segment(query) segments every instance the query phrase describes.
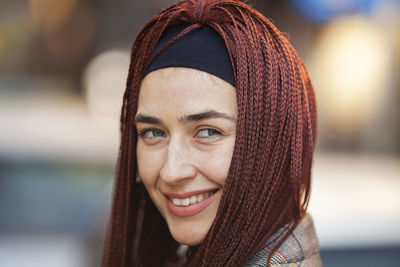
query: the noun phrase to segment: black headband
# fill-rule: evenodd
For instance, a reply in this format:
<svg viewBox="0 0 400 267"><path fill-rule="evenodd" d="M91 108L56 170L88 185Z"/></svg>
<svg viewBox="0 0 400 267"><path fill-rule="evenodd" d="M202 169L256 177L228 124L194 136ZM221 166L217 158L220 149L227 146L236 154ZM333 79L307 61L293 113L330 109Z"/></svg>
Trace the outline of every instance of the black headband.
<svg viewBox="0 0 400 267"><path fill-rule="evenodd" d="M203 26L194 29L178 39L157 56L145 71L145 75L155 70L170 67L183 67L192 68L207 72L225 80L235 87L234 74L231 61L226 47L224 41L215 31L208 27ZM179 25L167 29L163 34L157 44L150 58L152 58L160 49L189 25Z"/></svg>

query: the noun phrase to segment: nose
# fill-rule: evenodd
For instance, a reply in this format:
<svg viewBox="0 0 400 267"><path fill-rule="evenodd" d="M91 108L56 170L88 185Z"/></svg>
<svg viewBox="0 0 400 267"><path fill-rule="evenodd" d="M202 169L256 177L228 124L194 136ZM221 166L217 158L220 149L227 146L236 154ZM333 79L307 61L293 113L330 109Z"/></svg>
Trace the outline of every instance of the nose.
<svg viewBox="0 0 400 267"><path fill-rule="evenodd" d="M190 152L189 145L183 141L177 140L171 140L168 146L164 163L160 171L160 178L165 182L171 185L173 185L181 183L195 177L196 173L195 167L191 164L190 159Z"/></svg>

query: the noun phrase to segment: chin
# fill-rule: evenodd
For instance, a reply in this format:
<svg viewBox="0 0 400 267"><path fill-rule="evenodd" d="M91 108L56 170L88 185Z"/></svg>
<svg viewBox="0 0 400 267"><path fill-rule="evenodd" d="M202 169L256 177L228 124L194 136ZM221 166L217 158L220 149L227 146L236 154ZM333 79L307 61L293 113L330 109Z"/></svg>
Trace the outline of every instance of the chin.
<svg viewBox="0 0 400 267"><path fill-rule="evenodd" d="M173 237L178 243L183 244L189 246L196 246L198 245L204 240L205 236L205 235L198 236L194 236L193 233L188 236L182 235L182 233L176 233L178 234L173 234Z"/></svg>
<svg viewBox="0 0 400 267"><path fill-rule="evenodd" d="M181 227L174 225L170 225L169 223L169 226L170 232L172 236L178 243L190 246L196 246L200 244L205 238L210 227L209 225L204 225L198 226L187 224L182 227Z"/></svg>

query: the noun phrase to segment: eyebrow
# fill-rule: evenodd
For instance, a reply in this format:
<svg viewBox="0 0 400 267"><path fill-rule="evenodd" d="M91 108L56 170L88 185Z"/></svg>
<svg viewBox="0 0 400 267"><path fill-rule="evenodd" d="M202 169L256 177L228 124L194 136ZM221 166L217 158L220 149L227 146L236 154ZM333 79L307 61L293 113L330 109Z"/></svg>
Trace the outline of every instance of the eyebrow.
<svg viewBox="0 0 400 267"><path fill-rule="evenodd" d="M159 119L155 117L141 114L137 114L135 117L134 122L135 124L139 122L143 123L156 124L163 124L162 120Z"/></svg>
<svg viewBox="0 0 400 267"><path fill-rule="evenodd" d="M236 122L236 119L233 117L224 113L219 112L214 110L209 110L207 111L193 114L182 116L184 117L179 118L179 120L182 124L186 124L191 122L214 118L220 118L225 119ZM142 114L137 114L134 120L135 124L139 122L144 123L155 124L159 125L164 124L162 120L156 117Z"/></svg>
<svg viewBox="0 0 400 267"><path fill-rule="evenodd" d="M220 118L229 120L235 122L236 120L235 118L224 113L218 112L214 110L210 110L203 112L194 114L186 115L180 118L179 121L184 124L191 122L205 120L203 119Z"/></svg>

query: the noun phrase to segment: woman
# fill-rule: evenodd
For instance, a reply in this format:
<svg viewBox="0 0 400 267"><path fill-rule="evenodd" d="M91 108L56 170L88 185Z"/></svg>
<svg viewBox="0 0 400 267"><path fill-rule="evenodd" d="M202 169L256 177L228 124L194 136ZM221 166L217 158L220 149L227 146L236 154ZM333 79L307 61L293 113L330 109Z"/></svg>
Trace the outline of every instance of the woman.
<svg viewBox="0 0 400 267"><path fill-rule="evenodd" d="M272 23L248 5L235 1L187 0L169 7L151 19L140 32L132 48L131 61L121 117L121 143L110 226L104 256L104 266L177 266L181 264L189 266L290 266L285 264L296 263L300 266L321 266L317 241L310 216L306 214L310 188L310 173L316 134L316 112L313 88L303 63L287 40ZM182 255L180 244L189 245L189 250Z"/></svg>

